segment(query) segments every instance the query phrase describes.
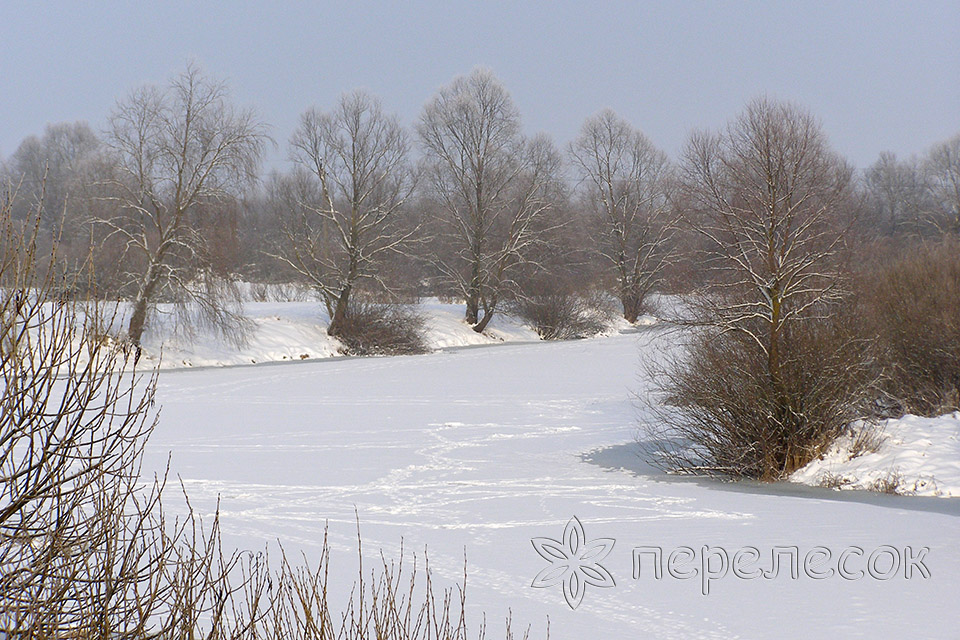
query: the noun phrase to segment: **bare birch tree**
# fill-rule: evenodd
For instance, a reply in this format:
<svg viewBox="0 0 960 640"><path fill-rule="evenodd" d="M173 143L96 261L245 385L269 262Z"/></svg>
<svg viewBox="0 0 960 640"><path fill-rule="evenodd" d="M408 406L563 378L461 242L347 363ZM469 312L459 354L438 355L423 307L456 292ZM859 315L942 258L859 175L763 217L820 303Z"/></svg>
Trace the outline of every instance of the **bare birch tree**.
<svg viewBox="0 0 960 640"><path fill-rule="evenodd" d="M208 244L197 219L205 209L235 198L248 183L256 178L261 156L268 139L266 129L253 112L232 107L226 85L206 77L193 65L163 88L148 86L136 90L118 103L109 120L105 141L114 154L115 175L107 181L110 194L105 198L114 203L117 214L96 220L122 243L127 286L131 289L132 306L127 335L133 343L139 343L150 310L158 299L195 304L208 317L220 323L230 317L224 305L226 291L207 269Z"/></svg>
<svg viewBox="0 0 960 640"><path fill-rule="evenodd" d="M478 68L441 89L426 105L417 129L426 156L427 172L432 193L438 201L443 235L451 249L447 256L436 256L436 265L450 284L462 295L466 302L465 320L481 333L493 317L504 294L511 286L514 269L526 261L531 248L537 243L544 226L544 215L551 207L551 192L561 161L553 143L541 136L528 141L521 135L519 114L508 92L489 70Z"/></svg>
<svg viewBox="0 0 960 640"><path fill-rule="evenodd" d="M601 255L616 275L616 294L621 302L624 318L633 324L642 312L647 295L653 288L669 257L667 246L675 227L671 214L672 169L666 156L642 133L607 108L584 122L579 137L570 146L569 154L574 165L578 169L585 184L584 196L596 222L594 235Z"/></svg>
<svg viewBox="0 0 960 640"><path fill-rule="evenodd" d="M403 208L416 182L408 160L409 139L395 116L385 114L378 99L362 91L343 95L337 105L329 114L313 108L303 114L299 126L291 139L291 155L300 172L290 182L299 200L296 215L284 225L284 242L278 257L310 282L322 297L330 318L328 334L336 336L347 314L351 296L358 284L369 280L386 289L378 274L378 266L388 253L405 251L416 231L416 226L403 216Z"/></svg>

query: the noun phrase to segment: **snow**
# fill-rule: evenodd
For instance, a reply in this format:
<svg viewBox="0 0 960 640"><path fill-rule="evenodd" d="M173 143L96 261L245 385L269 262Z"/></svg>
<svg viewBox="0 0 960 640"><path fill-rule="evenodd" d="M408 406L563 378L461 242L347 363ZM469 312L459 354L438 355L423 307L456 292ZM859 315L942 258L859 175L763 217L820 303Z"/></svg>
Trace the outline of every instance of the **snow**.
<svg viewBox="0 0 960 640"><path fill-rule="evenodd" d="M162 368L175 368L201 366L225 366L334 356L339 355L340 343L327 335L320 313L320 305L316 302L283 302L279 303L248 303L244 305L244 315L251 323L246 342L240 347L211 331L192 336L182 336L170 330L168 325L161 323L149 328L142 341L147 361L160 361Z"/></svg>
<svg viewBox="0 0 960 640"><path fill-rule="evenodd" d="M429 298L421 304L421 309L427 317L427 342L434 349L439 349L506 342L540 341L540 337L535 331L515 318L503 315L495 315L483 334L478 333L463 321L465 310L464 305L443 303L434 298Z"/></svg>
<svg viewBox="0 0 960 640"><path fill-rule="evenodd" d="M528 342L528 329L503 323L494 335L507 342L491 348L455 349L411 357L312 359L321 352L312 345L311 359L286 365L171 370L160 373L158 396L162 417L149 445L146 467L162 470L171 451L173 467L200 513L212 513L219 496L225 544L256 550L282 542L289 557L317 558L328 522L332 552L331 584L345 600L355 572L357 514L368 561L391 558L428 548L436 586L449 586L462 577L466 552L468 610L474 630L485 611L488 637L502 637L503 619L512 611L514 632L532 624L532 637L543 637L548 616L551 638L956 638L960 590L960 501L814 489L788 483L771 486L673 478L646 466L637 455L637 424L650 418L635 397L649 392L651 380L641 377L640 358L671 348L678 336L655 325L608 337L562 343ZM758 547L769 564L771 548L797 545L801 553L821 544L837 553L848 547L927 547L928 579L861 580L792 578L744 580L729 576L712 584L709 596L701 595L700 580L656 579L647 573L632 578L632 548L661 545L665 556L674 547ZM617 540L603 564L617 582L614 589L589 588L577 610L568 609L559 588L534 589L530 582L547 566L530 542L537 537L559 538L573 515L582 522L587 537ZM300 328L315 320L313 307L249 308L278 343L312 338ZM431 309L435 345L448 346L498 339L461 332L454 307ZM907 419L901 424L927 430L903 446L915 448L923 438L937 444L956 427L955 416L938 422ZM261 357L295 356L301 345L271 348L263 337ZM948 483L943 466L933 470L941 489ZM190 363L209 362L210 354L190 354ZM947 450L931 443L927 458ZM887 426L891 440L908 435Z"/></svg>
<svg viewBox="0 0 960 640"><path fill-rule="evenodd" d="M854 426L854 431L868 429L877 445L876 450L857 453L854 433L846 435L836 442L824 455L793 474L791 481L817 486L830 484L842 489L881 489L919 496L960 497L960 411L946 416L930 418L907 415L900 419L885 420L875 425L863 423Z"/></svg>
<svg viewBox="0 0 960 640"><path fill-rule="evenodd" d="M246 302L243 309L244 316L252 322L245 343L239 346L210 330L194 335L182 336L173 331L170 320L162 313L158 314L142 340L146 360L165 369L191 367L253 364L323 358L339 356L341 344L325 332L329 321L319 301L294 301L290 302ZM427 320L427 344L434 349L523 341L539 341L537 333L510 316L496 315L485 332L480 335L463 321L464 305L442 303L432 297L419 306ZM120 331L121 324L117 321L115 330Z"/></svg>

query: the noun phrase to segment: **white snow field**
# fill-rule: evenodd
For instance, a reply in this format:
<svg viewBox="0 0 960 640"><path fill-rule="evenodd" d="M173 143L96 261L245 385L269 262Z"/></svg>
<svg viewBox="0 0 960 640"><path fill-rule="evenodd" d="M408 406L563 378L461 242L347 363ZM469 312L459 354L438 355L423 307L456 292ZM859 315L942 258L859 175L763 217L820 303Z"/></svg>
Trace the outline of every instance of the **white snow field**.
<svg viewBox="0 0 960 640"><path fill-rule="evenodd" d="M449 350L422 356L332 359L256 366L167 371L160 374L158 396L163 414L148 449L147 465L161 470L169 453L197 511L211 514L219 496L225 544L257 550L281 540L290 558L301 552L316 561L329 522L336 604L346 599L356 562L355 510L361 522L365 563L398 556L402 540L406 555L428 548L436 586L449 586L462 576L464 551L468 567L467 596L473 631L485 611L488 638L502 637L504 617L511 611L514 631L532 624L532 637L544 637L549 616L551 638L960 638L960 501L831 491L790 484L771 486L673 478L645 466L636 455L637 423L645 417L632 395L648 388L639 360L674 338L655 326L632 333L567 343L525 343ZM617 582L614 588L589 587L576 611L566 605L560 586L532 589L533 578L548 565L531 544L532 537L559 538L572 515L581 520L587 538L615 538L614 550L600 562ZM683 545L713 559L712 573L721 574L720 547L731 560L741 548L756 547L761 560L729 569L703 596L701 580L673 578L697 564L667 563L671 550ZM804 558L816 546L830 550L833 567L844 552L846 578ZM640 554L640 577L632 577L635 547L662 547L663 577L656 579L649 554ZM776 578L744 579L755 568L770 569L774 553L783 563ZM791 574L787 547L798 547L798 578Z"/></svg>

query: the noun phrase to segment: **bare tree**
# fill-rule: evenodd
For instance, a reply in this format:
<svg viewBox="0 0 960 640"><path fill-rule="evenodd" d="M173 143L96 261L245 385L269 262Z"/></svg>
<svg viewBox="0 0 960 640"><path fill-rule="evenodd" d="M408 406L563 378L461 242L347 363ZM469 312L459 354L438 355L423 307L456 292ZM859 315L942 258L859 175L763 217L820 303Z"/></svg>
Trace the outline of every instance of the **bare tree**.
<svg viewBox="0 0 960 640"><path fill-rule="evenodd" d="M933 147L926 156L925 163L929 191L932 199L929 221L941 234L950 234L960 237L960 133L952 138Z"/></svg>
<svg viewBox="0 0 960 640"><path fill-rule="evenodd" d="M77 191L87 161L97 154L101 143L91 128L84 122L64 123L47 125L42 136L30 136L23 140L12 155L7 169L12 181L19 184L17 201L11 204L14 218L27 219L38 208L46 214L43 223L48 227L60 222L59 217L69 217L67 209L68 195Z"/></svg>
<svg viewBox="0 0 960 640"><path fill-rule="evenodd" d="M616 278L616 292L622 305L623 317L633 324L642 311L647 296L654 286L668 259L667 245L675 228L670 212L673 181L671 166L665 154L656 148L646 136L607 108L585 122L577 139L571 144L569 154L585 183L585 199L596 220L594 227L600 254L613 270Z"/></svg>
<svg viewBox="0 0 960 640"><path fill-rule="evenodd" d="M403 215L403 207L416 182L408 162L408 139L396 117L385 114L378 99L362 91L344 94L330 114L312 108L302 115L300 125L291 138L291 155L299 170L292 178L287 190L297 199L297 214L285 225L285 239L278 256L312 284L322 297L330 317L329 334L337 336L347 314L351 296L358 284L368 280L386 289L386 283L378 276L378 268L387 253L405 251L417 229Z"/></svg>
<svg viewBox="0 0 960 640"><path fill-rule="evenodd" d="M511 277L515 268L524 263L544 227L544 215L551 207L560 157L551 141L541 135L527 142L521 134L519 114L508 92L489 70L478 68L441 89L426 105L417 129L425 154L431 190L439 205L443 237L451 250L444 256L437 256L436 265L448 281L466 300L465 320L481 333L491 320L504 294L513 284Z"/></svg>
<svg viewBox="0 0 960 640"><path fill-rule="evenodd" d="M759 99L749 104L722 135L694 134L686 150L683 178L688 221L709 243L710 265L717 270L719 281L712 299L718 301L713 319L725 330L746 334L768 358L771 378L778 378L781 339L785 326L792 320L820 310L822 304L837 299L839 279L831 261L843 239L840 210L848 194L853 170L830 150L818 121L809 113L790 104Z"/></svg>
<svg viewBox="0 0 960 640"><path fill-rule="evenodd" d="M84 224L89 217L91 201L88 189L103 158L102 145L93 131L85 122L47 124L41 136L29 136L22 141L2 171L10 182L17 185L16 198L11 204L11 214L14 219L22 221L31 219L37 211L42 212L39 242L47 249L55 241L58 245L57 255L60 263L56 267L65 281L75 270L89 258L90 235Z"/></svg>
<svg viewBox="0 0 960 640"><path fill-rule="evenodd" d="M694 133L684 153L681 201L688 224L705 240L706 262L713 276L709 289L693 300L697 326L687 352L655 372L668 403L656 409L661 418L648 427L659 450L652 459L681 470L729 474L778 480L821 453L852 420L861 416L873 378L869 369L868 342L857 335L846 309L834 304L840 300L839 254L845 229L852 170L830 150L818 121L805 111L790 104L760 99L752 102L719 134Z"/></svg>
<svg viewBox="0 0 960 640"><path fill-rule="evenodd" d="M915 160L899 160L894 153L884 152L872 166L865 172L865 182L873 214L868 219L871 227L868 231L873 234L892 235L905 228L916 227L928 205L927 187L922 169Z"/></svg>
<svg viewBox="0 0 960 640"><path fill-rule="evenodd" d="M105 198L115 203L117 214L97 220L108 229L108 236L118 238L122 243L126 279L133 299L127 337L138 344L152 306L159 298L198 305L200 310L215 321L224 321L230 318L223 304L226 290L210 275L208 255L210 247L198 219L204 210L236 197L249 182L256 179L260 158L268 139L265 128L252 111L233 108L225 84L207 78L193 65L163 88L147 86L136 90L117 105L109 120L105 141L114 154L116 173L109 181L110 194Z"/></svg>

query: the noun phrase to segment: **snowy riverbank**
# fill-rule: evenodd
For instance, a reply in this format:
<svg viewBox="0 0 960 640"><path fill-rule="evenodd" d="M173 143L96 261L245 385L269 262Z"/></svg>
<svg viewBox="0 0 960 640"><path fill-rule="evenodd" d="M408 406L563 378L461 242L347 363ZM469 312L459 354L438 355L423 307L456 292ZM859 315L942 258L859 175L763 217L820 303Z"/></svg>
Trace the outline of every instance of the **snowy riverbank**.
<svg viewBox="0 0 960 640"><path fill-rule="evenodd" d="M791 476L792 481L817 486L827 486L842 489L863 489L910 495L949 497L960 497L960 411L944 416L929 418L908 415L901 418L882 421L875 425L856 425L856 429L868 429L869 447L858 446L856 436L852 434L840 438L821 459L812 462Z"/></svg>

